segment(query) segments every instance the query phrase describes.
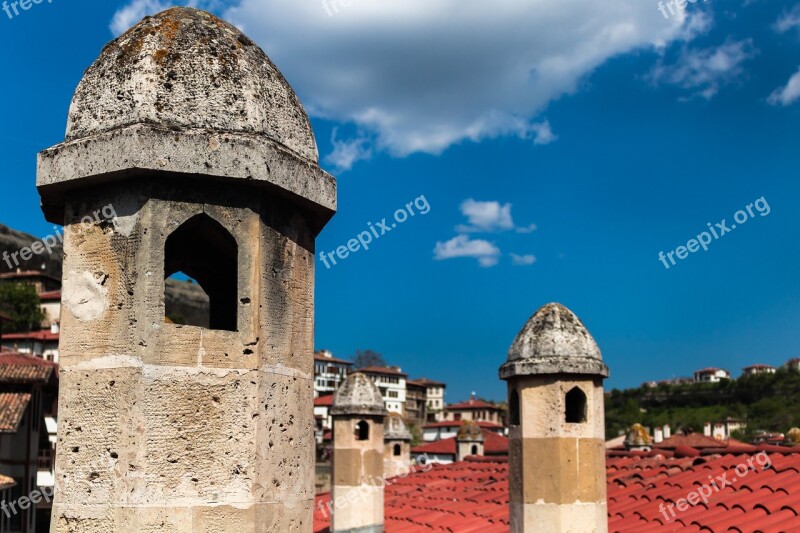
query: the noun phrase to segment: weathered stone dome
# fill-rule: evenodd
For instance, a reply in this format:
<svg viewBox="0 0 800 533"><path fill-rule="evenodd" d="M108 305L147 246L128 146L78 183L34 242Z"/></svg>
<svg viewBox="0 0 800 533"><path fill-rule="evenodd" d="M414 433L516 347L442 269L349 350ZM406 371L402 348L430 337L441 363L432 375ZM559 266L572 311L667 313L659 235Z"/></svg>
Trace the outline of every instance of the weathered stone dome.
<svg viewBox="0 0 800 533"><path fill-rule="evenodd" d="M412 436L402 416L397 413L389 413L389 414L384 421L384 440L412 440Z"/></svg>
<svg viewBox="0 0 800 533"><path fill-rule="evenodd" d="M482 442L484 439L483 433L479 425L473 421L465 421L460 427L456 437L457 440L464 441L473 441Z"/></svg>
<svg viewBox="0 0 800 533"><path fill-rule="evenodd" d="M800 446L800 428L794 427L787 432L785 439L785 443L789 445L796 446Z"/></svg>
<svg viewBox="0 0 800 533"><path fill-rule="evenodd" d="M316 163L318 159L317 147L308 118L298 98L280 72L260 48L235 27L206 12L191 8L173 8L145 19L105 47L96 61L85 73L74 95L69 113L66 137L68 141L136 124L163 126L177 131L195 129L263 135L287 147L297 154Z"/></svg>
<svg viewBox="0 0 800 533"><path fill-rule="evenodd" d="M652 440L646 428L645 428L640 424L636 423L631 426L626 436L624 443L626 447L631 447L646 446L652 444Z"/></svg>
<svg viewBox="0 0 800 533"><path fill-rule="evenodd" d="M387 416L381 392L371 379L361 372L356 372L349 375L336 392L331 410L331 415L346 415Z"/></svg>
<svg viewBox="0 0 800 533"><path fill-rule="evenodd" d="M587 374L608 377L608 368L602 361L602 355L595 341L579 318L562 304L551 303L542 307L532 316L519 333L509 350L507 362L500 368L500 376L504 379L517 375L556 374Z"/></svg>

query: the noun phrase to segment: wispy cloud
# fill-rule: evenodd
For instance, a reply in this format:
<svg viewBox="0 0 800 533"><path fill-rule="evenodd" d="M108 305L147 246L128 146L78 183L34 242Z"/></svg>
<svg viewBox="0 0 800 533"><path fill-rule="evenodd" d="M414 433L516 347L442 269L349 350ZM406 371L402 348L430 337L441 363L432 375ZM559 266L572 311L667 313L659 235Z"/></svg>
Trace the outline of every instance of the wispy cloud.
<svg viewBox="0 0 800 533"><path fill-rule="evenodd" d="M784 33L794 29L800 29L800 4L797 4L792 10L784 12L775 23L773 26L774 30L780 33Z"/></svg>
<svg viewBox="0 0 800 533"><path fill-rule="evenodd" d="M795 74L791 76L786 85L775 90L768 98L768 103L775 105L788 106L792 104L800 98L800 69Z"/></svg>
<svg viewBox="0 0 800 533"><path fill-rule="evenodd" d="M333 165L334 172L343 172L351 169L354 164L359 161L368 159L372 157L372 150L370 140L367 136L357 136L353 138L345 140L340 140L337 138L338 128L333 128L331 141L333 146L333 151L325 157L324 161L329 164Z"/></svg>
<svg viewBox="0 0 800 533"><path fill-rule="evenodd" d="M536 261L536 257L531 254L524 255L520 255L513 253L510 254L512 260L512 264L518 266L524 266L533 265Z"/></svg>
<svg viewBox="0 0 800 533"><path fill-rule="evenodd" d="M490 267L494 266L498 263L501 253L498 247L488 241L480 239L471 239L466 235L459 235L445 242L437 242L434 249L434 258L437 260L444 260L456 258L476 258L481 267Z"/></svg>
<svg viewBox="0 0 800 533"><path fill-rule="evenodd" d="M538 228L535 224L517 228L511 215L512 203L501 204L497 201L477 201L471 198L464 201L460 206L461 212L467 219L468 223L456 226L456 231L460 233L488 233L500 231L515 230L520 233L530 233Z"/></svg>
<svg viewBox="0 0 800 533"><path fill-rule="evenodd" d="M684 48L676 62L670 66L661 61L652 69L649 76L651 81L656 85L667 84L676 86L693 91L690 98L699 97L705 99L711 99L718 93L721 86L733 82L744 73L743 63L757 54L751 39L736 41L729 41L720 46L701 49L692 49Z"/></svg>
<svg viewBox="0 0 800 533"><path fill-rule="evenodd" d="M558 136L553 133L549 121L547 120L541 122L532 124L531 129L534 135L534 144L539 145L546 145L551 143L558 139Z"/></svg>

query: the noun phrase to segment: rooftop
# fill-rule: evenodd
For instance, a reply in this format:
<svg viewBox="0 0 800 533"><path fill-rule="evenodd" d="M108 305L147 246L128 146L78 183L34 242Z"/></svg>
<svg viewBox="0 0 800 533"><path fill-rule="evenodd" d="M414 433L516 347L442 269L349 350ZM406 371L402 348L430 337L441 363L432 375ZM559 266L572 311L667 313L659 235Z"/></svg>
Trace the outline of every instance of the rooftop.
<svg viewBox="0 0 800 533"><path fill-rule="evenodd" d="M2 340L29 340L52 341L59 341L60 333L54 333L49 329L45 330L42 330L24 333L8 333L2 335Z"/></svg>
<svg viewBox="0 0 800 533"><path fill-rule="evenodd" d="M57 375L58 365L35 356L13 352L8 352L4 351L0 353L0 383L20 383L45 382L49 380L53 375Z"/></svg>
<svg viewBox="0 0 800 533"><path fill-rule="evenodd" d="M16 432L31 398L31 393L2 392L0 395L0 433L16 433Z"/></svg>
<svg viewBox="0 0 800 533"><path fill-rule="evenodd" d="M400 376L408 376L402 370L396 367L388 367L370 366L359 369L360 372L371 374L391 375Z"/></svg>
<svg viewBox="0 0 800 533"><path fill-rule="evenodd" d="M420 445L412 448L412 453L417 454L448 455L456 455L457 442L457 437L450 437L452 438L443 439ZM484 452L486 456L497 455L507 455L509 448L509 439L494 432L484 429L480 429L483 435L484 445Z"/></svg>
<svg viewBox="0 0 800 533"><path fill-rule="evenodd" d="M425 378L418 378L420 379L409 380L408 383L417 385L426 386L437 386L446 387L445 383Z"/></svg>
<svg viewBox="0 0 800 533"><path fill-rule="evenodd" d="M705 454L695 449L695 454L685 455L668 452L622 452L607 459L609 533L641 533L679 531L719 533L727 531L772 533L800 531L800 453L794 449L763 446L756 448L751 446L746 452ZM385 496L385 532L392 533L431 531L486 532L509 532L508 466L506 457L468 457L465 461L444 465L430 465L405 477L388 479ZM732 483L709 496L706 503L699 499L682 512L675 507L679 501L709 482L709 475L712 480L723 476ZM330 494L322 494L315 500L314 533L328 533L330 524L324 506L330 499ZM747 468L747 475L738 477L735 469L742 464ZM671 504L677 515L672 516L666 508ZM667 513L668 521L660 510L661 503Z"/></svg>
<svg viewBox="0 0 800 533"><path fill-rule="evenodd" d="M493 410L502 411L502 408L484 401L475 399L470 399L470 400L447 405L446 410L477 410L479 409L484 410Z"/></svg>
<svg viewBox="0 0 800 533"><path fill-rule="evenodd" d="M447 427L460 427L463 423L463 421L454 421L447 420L443 421L425 424L422 429L438 428ZM500 424L484 421L477 421L475 422L479 427L487 429L499 429L505 427Z"/></svg>

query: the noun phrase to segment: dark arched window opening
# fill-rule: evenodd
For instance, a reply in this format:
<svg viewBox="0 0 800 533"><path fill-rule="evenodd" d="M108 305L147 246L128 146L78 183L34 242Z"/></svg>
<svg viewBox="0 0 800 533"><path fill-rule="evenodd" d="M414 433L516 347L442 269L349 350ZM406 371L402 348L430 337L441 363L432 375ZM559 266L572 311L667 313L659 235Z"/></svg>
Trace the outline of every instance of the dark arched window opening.
<svg viewBox="0 0 800 533"><path fill-rule="evenodd" d="M164 273L166 279L179 271L196 281L209 298L208 328L212 329L234 331L238 330L237 318L238 300L238 248L235 239L225 228L206 214L199 214L188 220L167 238L165 249L165 258ZM192 323L187 320L188 325L206 326L204 324Z"/></svg>
<svg viewBox="0 0 800 533"><path fill-rule="evenodd" d="M361 421L356 424L355 436L357 441L365 441L369 439L369 423L365 421Z"/></svg>
<svg viewBox="0 0 800 533"><path fill-rule="evenodd" d="M513 388L509 396L509 421L510 425L515 426L520 424L519 396L518 392Z"/></svg>
<svg viewBox="0 0 800 533"><path fill-rule="evenodd" d="M471 455L476 456L478 455L478 447L477 445L473 445L471 448Z"/></svg>
<svg viewBox="0 0 800 533"><path fill-rule="evenodd" d="M567 423L582 423L586 422L586 407L587 401L585 393L579 387L575 387L566 394L565 401L565 417Z"/></svg>
<svg viewBox="0 0 800 533"><path fill-rule="evenodd" d="M393 450L393 455L396 456L400 456L402 451L401 446L400 444L395 444Z"/></svg>

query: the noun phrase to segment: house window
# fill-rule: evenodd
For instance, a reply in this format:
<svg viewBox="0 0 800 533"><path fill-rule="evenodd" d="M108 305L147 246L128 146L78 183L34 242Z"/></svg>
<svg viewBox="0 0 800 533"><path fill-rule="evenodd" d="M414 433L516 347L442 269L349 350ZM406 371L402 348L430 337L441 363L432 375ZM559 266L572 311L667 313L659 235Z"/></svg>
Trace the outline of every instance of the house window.
<svg viewBox="0 0 800 533"><path fill-rule="evenodd" d="M238 248L235 239L223 226L206 214L199 214L185 222L167 238L165 248L164 278L167 278L181 272L196 282L209 298L209 312L207 317L170 317L175 322L221 330L237 331L238 289ZM165 305L168 318L170 314L170 307L165 297Z"/></svg>
<svg viewBox="0 0 800 533"><path fill-rule="evenodd" d="M367 421L361 421L356 424L355 435L356 440L360 441L364 441L369 439L369 425Z"/></svg>
<svg viewBox="0 0 800 533"><path fill-rule="evenodd" d="M587 401L585 393L579 387L574 387L565 395L565 419L567 423L582 423L586 422L586 405Z"/></svg>
<svg viewBox="0 0 800 533"><path fill-rule="evenodd" d="M401 445L399 444L395 444L393 450L393 455L396 456L400 456L401 454Z"/></svg>

